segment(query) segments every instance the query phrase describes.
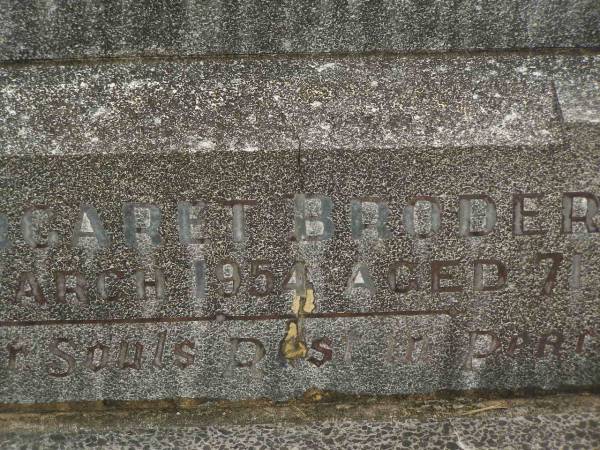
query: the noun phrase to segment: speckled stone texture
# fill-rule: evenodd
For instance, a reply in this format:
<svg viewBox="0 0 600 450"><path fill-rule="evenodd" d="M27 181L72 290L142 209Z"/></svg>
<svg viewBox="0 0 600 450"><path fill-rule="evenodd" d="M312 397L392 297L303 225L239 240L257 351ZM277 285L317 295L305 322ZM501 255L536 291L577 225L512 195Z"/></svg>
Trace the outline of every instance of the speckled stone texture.
<svg viewBox="0 0 600 450"><path fill-rule="evenodd" d="M311 388L358 394L396 394L472 389L560 388L596 385L600 382L599 227L600 164L599 111L600 56L593 52L559 52L551 54L455 55L416 57L276 58L131 62L7 64L0 67L0 294L0 403L20 403L107 399L214 398L223 399L294 398Z"/></svg>
<svg viewBox="0 0 600 450"><path fill-rule="evenodd" d="M6 60L151 55L174 55L341 52L475 49L600 47L600 6L596 0L500 0L494 1L462 0L458 1L398 0L369 1L357 0L297 1L229 0L207 1L198 0L156 1L141 2L132 0L113 2L94 0L79 2L66 0L36 1L2 0L0 4L0 59Z"/></svg>
<svg viewBox="0 0 600 450"><path fill-rule="evenodd" d="M294 424L195 427L179 428L135 429L127 431L87 431L76 433L57 432L45 433L0 433L0 447L7 449L75 449L98 448L125 449L247 449L271 449L276 448L297 449L446 449L450 450L469 449L521 449L525 450L560 449L596 449L600 441L600 414L582 411L578 413L507 417L500 415L483 418L464 418L441 421L425 420L411 420L388 422L366 421L329 421L299 425Z"/></svg>

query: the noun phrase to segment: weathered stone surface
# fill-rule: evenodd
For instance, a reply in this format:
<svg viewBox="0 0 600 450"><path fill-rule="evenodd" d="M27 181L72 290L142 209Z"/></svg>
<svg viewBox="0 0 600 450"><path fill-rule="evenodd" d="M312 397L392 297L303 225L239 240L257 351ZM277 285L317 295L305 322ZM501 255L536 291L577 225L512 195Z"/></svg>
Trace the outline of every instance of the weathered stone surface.
<svg viewBox="0 0 600 450"><path fill-rule="evenodd" d="M600 59L590 56L503 56L403 58L322 58L134 63L7 65L1 68L0 175L0 402L9 403L107 399L206 398L292 398L312 387L348 393L390 394L472 389L552 388L598 384L600 375L600 311L598 301L600 158L597 93Z"/></svg>
<svg viewBox="0 0 600 450"><path fill-rule="evenodd" d="M122 449L149 446L154 449L207 447L226 449L245 448L249 449L272 448L303 448L354 449L387 447L401 449L435 449L492 448L539 449L571 447L595 450L600 434L598 430L599 414L585 411L574 414L554 414L542 416L505 418L501 416L486 419L466 418L453 421L434 421L406 420L399 422L346 421L332 421L302 425L267 425L142 429L123 431L84 431L69 433L62 431L51 433L9 433L0 436L0 442L5 449L32 449L42 447L49 449L74 449L105 448Z"/></svg>
<svg viewBox="0 0 600 450"><path fill-rule="evenodd" d="M92 429L66 427L53 427L48 430L0 432L0 446L7 449L72 449L105 448L117 449L149 447L155 449L180 448L219 448L223 449L299 448L358 449L366 448L427 449L443 449L454 450L464 448L509 449L533 449L564 448L595 449L600 438L600 414L597 408L581 407L577 409L550 413L541 411L525 414L514 411L510 402L496 402L496 406L490 404L491 414L438 419L428 418L415 419L403 417L399 420L350 420L346 418L342 420L296 421L289 423L224 424L208 426L174 426L172 415L166 418L168 426L162 423L158 426L138 421L108 428Z"/></svg>
<svg viewBox="0 0 600 450"><path fill-rule="evenodd" d="M219 0L209 2L197 0L148 2L124 1L114 3L97 0L82 2L55 0L47 2L24 2L17 0L3 0L0 4L2 16L0 27L0 59L40 59L148 55L168 55L341 52L511 48L600 47L600 7L596 0L504 0L483 2L475 0L450 1L360 0L332 0L320 2Z"/></svg>
<svg viewBox="0 0 600 450"><path fill-rule="evenodd" d="M1 122L3 154L81 154L149 152L269 151L295 151L300 143L305 150L336 148L361 150L373 148L392 149L403 147L536 146L556 142L561 129L554 110L555 90L548 75L562 69L552 67L553 58L408 58L324 58L305 60L258 60L159 62L144 64L59 65L53 66L40 65L5 68L0 71L5 114ZM567 74L565 79L578 88L576 76ZM568 85L561 85L560 94L566 97ZM597 59L590 57L590 67L597 65ZM587 73L583 68L576 73L579 78Z"/></svg>

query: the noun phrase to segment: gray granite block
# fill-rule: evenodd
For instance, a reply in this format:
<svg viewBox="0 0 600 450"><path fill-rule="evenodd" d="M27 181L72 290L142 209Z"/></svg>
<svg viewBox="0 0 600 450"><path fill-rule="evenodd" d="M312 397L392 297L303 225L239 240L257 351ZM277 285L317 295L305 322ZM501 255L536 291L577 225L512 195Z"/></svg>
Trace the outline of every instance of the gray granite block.
<svg viewBox="0 0 600 450"><path fill-rule="evenodd" d="M600 167L597 88L600 77L599 56L443 56L422 58L401 57L204 60L3 65L0 74L0 242L0 403L195 397L225 399L294 398L311 388L357 394L427 393L443 390L557 389L597 385L600 377L598 274Z"/></svg>
<svg viewBox="0 0 600 450"><path fill-rule="evenodd" d="M206 2L198 0L138 2L134 1L108 2L97 0L82 2L55 0L50 2L3 0L0 4L1 15L0 34L0 60L105 57L145 55L177 55L390 51L512 48L600 47L600 7L596 0L544 0L458 1L394 0L374 1L358 0L299 1L223 0Z"/></svg>

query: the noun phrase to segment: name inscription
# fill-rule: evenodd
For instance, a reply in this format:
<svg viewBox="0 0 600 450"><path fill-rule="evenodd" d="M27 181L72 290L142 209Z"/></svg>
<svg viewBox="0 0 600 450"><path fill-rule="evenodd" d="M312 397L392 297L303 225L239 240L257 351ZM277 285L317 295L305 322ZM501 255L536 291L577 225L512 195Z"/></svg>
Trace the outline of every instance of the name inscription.
<svg viewBox="0 0 600 450"><path fill-rule="evenodd" d="M357 261L351 272L341 281L348 289L363 288L374 293L379 286L398 294L425 289L433 293L458 293L469 288L476 292L501 291L510 281L510 268L500 258L490 255L467 262L458 259L450 260L413 261L409 258L398 258L375 280L367 262ZM218 282L218 295L225 297L236 295L246 285L246 295L260 297L296 288L295 280L308 270L302 260L289 267L274 267L268 258L240 261L228 257L218 261L208 270L204 258L198 257L190 263L194 288L191 296L198 299L205 298L208 283ZM136 297L143 300L150 290L156 298L166 298L168 289L168 276L162 268L154 266L123 271L108 267L96 274L94 279L87 279L77 270L54 272L54 297L57 303L88 303L88 291L93 288L99 301L114 301L123 290L114 286L124 282ZM334 238L335 228L332 212L334 205L329 197L298 194L294 197L293 232L289 239L295 242L325 242ZM162 212L156 205L126 202L123 206L122 234L125 246L143 253L162 247L163 239L161 232ZM386 203L372 198L351 200L349 221L352 239L369 242L390 240L394 237L389 225L390 211ZM561 234L578 236L600 232L600 202L595 194L588 192L569 192L562 195L560 228ZM464 239L489 235L498 227L497 208L493 198L485 194L460 195L457 200L458 234ZM538 288L543 295L551 295L557 282L557 275L562 269L569 272L569 289L580 289L583 257L580 253L566 254L554 251L539 251L531 255L532 270L542 269L539 275ZM416 196L403 208L401 222L405 236L415 239L428 239L439 233L443 225L440 202L433 196ZM54 213L49 206L26 207L20 222L22 239L31 249L40 251L56 245L65 237L49 227ZM71 236L67 238L73 248L84 248L92 251L109 248L115 236L105 228L98 211L91 205L82 205ZM543 193L515 193L512 198L512 235L517 236L543 236L552 224L544 224L544 212L538 209ZM177 227L180 243L187 246L205 248L209 245L206 202L184 202L177 204ZM33 271L16 273L15 302L31 300L40 305L47 304L47 296ZM231 200L220 205L231 209L231 241L244 242L247 238L246 209L256 207L255 201ZM0 249L11 249L10 231L11 225L6 216L0 214ZM425 271L429 274L428 279L417 275ZM284 275L276 281L276 273Z"/></svg>
<svg viewBox="0 0 600 450"><path fill-rule="evenodd" d="M317 368L338 362L350 363L361 342L352 332L342 336L309 333L305 327L309 320L405 316L444 316L452 318L460 314L458 309L373 311L318 312L318 290L313 280L314 262L302 258L282 268L281 261L232 257L220 258L209 267L200 250L190 260L191 298L202 302L210 294L225 298L241 295L258 298L289 293L292 314L255 315L229 315L218 312L209 316L55 320L0 320L0 327L15 328L23 326L155 323L283 320L277 346L252 333L228 335L219 357L225 359L225 375L245 368L257 375L264 374L262 364L268 355L293 365L300 361ZM198 363L197 352L202 343L192 336L169 339L167 329L154 334L153 342L124 338L116 342L99 338L83 343L57 331L37 347L21 335L4 344L4 367L12 372L32 368L29 359L35 346L37 358L47 362L45 373L54 378L68 377L79 369L84 371L161 369L168 365L182 371ZM122 246L144 256L165 245L162 228L165 217L158 205L129 202L122 204L121 231L105 228L101 212L91 204L81 205L70 236L51 228L56 212L46 205L27 206L20 220L12 222L0 213L0 250L10 252L23 245L42 255L53 247L64 245L85 251L79 254L84 258L115 245L118 235ZM348 295L359 295L428 293L439 295L469 292L494 293L516 286L511 267L500 257L491 253L484 257L453 259L398 258L376 272L368 261L353 261L351 272L339 274L339 283ZM499 227L509 225L512 235L519 239L545 235L551 231L576 238L600 232L600 200L591 192L567 192L560 195L560 223L549 223L541 206L544 193L513 193L510 214L500 214L493 198L486 194L464 194L456 198L456 235L463 240L493 235ZM46 278L41 281L38 266L15 274L12 305L33 305L43 308L53 305L88 305L94 301L105 304L117 303L130 295L140 300L169 298L169 271L153 263L122 270L109 266L97 272L93 278L77 270L57 270L52 273L52 291ZM507 358L525 354L537 359L587 355L591 341L598 337L594 327L567 331L550 327L543 333L524 330L503 336L490 329L473 328L462 331L462 348L456 349L462 370L475 370L481 362L502 355ZM391 211L386 202L372 197L351 200L346 225L352 240L367 243L393 240L398 234L413 240L431 239L444 231L444 212L436 196L416 195L399 211ZM581 291L585 260L583 253L540 249L522 259L536 276L527 278L528 288L542 298L552 296L566 278L562 291ZM316 244L334 240L339 223L335 221L333 200L324 196L298 194L293 197L293 215L289 216L292 232L286 239L293 244ZM381 357L390 364L428 364L436 350L436 341L426 333L407 327L404 339L380 335ZM179 244L201 250L211 246L209 205L203 201L182 201L177 204L175 221ZM228 200L217 205L230 210L230 242L243 243L248 240L247 213L259 204L250 200ZM401 230L392 229L390 220L395 214ZM511 216L511 224L500 224L499 217Z"/></svg>
<svg viewBox="0 0 600 450"><path fill-rule="evenodd" d="M334 205L329 197L298 194L294 197L293 235L289 239L297 241L326 241L332 239L335 229L332 213ZM161 234L162 213L157 205L129 202L123 205L122 229L125 243L129 248L159 247L163 240ZM600 233L600 201L595 194L588 192L569 192L562 194L561 223L552 225L559 226L562 234ZM353 240L367 239L386 240L394 238L387 220L392 213L385 202L374 198L363 198L350 201L350 220ZM458 196L458 235L465 237L476 237L492 234L497 226L497 208L493 199L487 194L470 194ZM439 233L442 227L442 212L440 203L435 197L419 195L412 198L401 212L403 231L406 236L416 238L429 238ZM22 238L31 248L38 249L56 245L60 240L59 232L48 229L54 214L52 208L44 205L26 207L20 222ZM512 198L512 235L517 236L545 235L549 230L540 225L545 213L537 208L544 195L540 193L515 193ZM71 247L87 247L106 248L111 244L112 236L104 226L99 213L93 205L82 205L80 209L79 218L73 228ZM202 201L193 202L183 201L177 204L177 225L180 242L184 244L204 244L208 241L206 218L208 205ZM246 209L256 206L256 201L246 200L220 201L220 206L230 208L232 220L232 241L241 243L247 239L246 220ZM11 248L10 232L11 224L5 214L0 213L0 249Z"/></svg>

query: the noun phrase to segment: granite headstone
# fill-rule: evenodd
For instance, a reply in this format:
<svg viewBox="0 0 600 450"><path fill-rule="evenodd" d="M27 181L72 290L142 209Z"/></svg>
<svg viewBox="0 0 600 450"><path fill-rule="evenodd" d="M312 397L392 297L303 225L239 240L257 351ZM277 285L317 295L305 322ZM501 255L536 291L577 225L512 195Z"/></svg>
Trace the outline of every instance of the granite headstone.
<svg viewBox="0 0 600 450"><path fill-rule="evenodd" d="M461 390L551 389L599 385L600 372L600 56L593 50L527 53L334 56L77 60L5 62L0 70L0 403L25 403L112 399L133 400L187 397L221 399L291 399L312 388L351 394L401 394ZM384 2L376 8L369 2L347 2L331 10L364 19L365 29L344 18L345 31L330 25L321 13L314 29L287 27L275 41L277 21L258 13L257 1L230 12L224 6L212 15L200 13L207 3L155 10L123 9L118 23L104 23L105 2L55 2L52 14L22 12L34 3L7 2L0 47L4 59L199 53L486 47L591 46L599 44L598 5L594 1L566 2L571 15L556 21L562 2L486 2L470 16L442 2ZM513 21L498 22L491 32L458 34L460 20L492 20L487 8L520 20L511 34ZM426 19L428 8L444 8L435 27L422 20L404 21L407 11L420 5ZM288 5L267 10L304 23L313 9ZM42 18L42 34L35 34L28 23ZM382 16L384 34L368 28ZM204 36L216 27L224 34L212 41Z"/></svg>

